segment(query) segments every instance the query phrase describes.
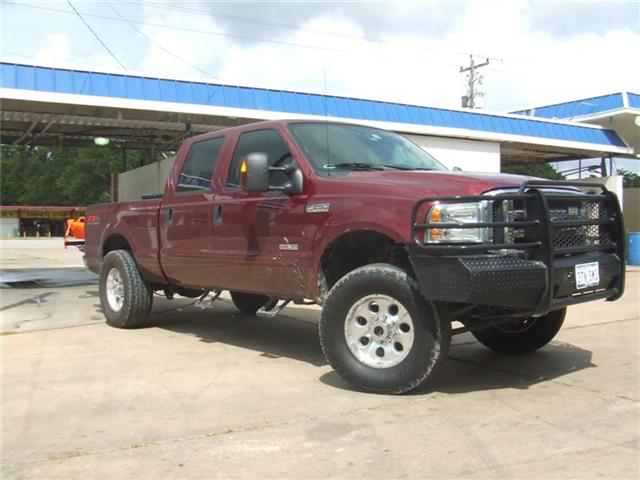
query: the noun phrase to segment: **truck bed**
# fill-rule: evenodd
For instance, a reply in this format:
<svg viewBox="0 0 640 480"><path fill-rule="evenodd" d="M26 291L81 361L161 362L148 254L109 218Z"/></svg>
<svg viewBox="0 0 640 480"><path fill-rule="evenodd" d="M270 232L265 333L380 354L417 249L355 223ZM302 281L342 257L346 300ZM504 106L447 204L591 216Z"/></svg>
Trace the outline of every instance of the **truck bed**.
<svg viewBox="0 0 640 480"><path fill-rule="evenodd" d="M136 261L140 269L148 280L162 283L166 281L161 269L158 256L160 248L158 230L158 218L161 199L154 199L131 202L97 204L89 206L87 210L85 258L90 269L98 274L102 257L102 248L112 242L126 242L134 253ZM126 232L126 238L120 233L114 232Z"/></svg>

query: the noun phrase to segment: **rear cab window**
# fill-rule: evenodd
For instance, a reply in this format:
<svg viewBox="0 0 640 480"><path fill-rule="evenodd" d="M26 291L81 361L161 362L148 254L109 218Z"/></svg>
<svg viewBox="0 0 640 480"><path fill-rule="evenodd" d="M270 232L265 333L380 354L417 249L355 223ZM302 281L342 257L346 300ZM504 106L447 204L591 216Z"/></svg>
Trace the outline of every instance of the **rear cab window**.
<svg viewBox="0 0 640 480"><path fill-rule="evenodd" d="M212 176L224 143L225 137L216 137L192 143L186 158L181 172L178 181L176 192L181 193L189 192L194 193L211 191Z"/></svg>

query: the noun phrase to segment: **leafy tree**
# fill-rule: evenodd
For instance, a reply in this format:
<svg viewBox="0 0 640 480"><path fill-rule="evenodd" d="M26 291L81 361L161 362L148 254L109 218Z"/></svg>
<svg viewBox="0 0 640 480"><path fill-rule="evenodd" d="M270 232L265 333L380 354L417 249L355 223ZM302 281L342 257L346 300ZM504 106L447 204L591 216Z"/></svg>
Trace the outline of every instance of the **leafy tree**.
<svg viewBox="0 0 640 480"><path fill-rule="evenodd" d="M0 202L5 205L86 205L110 200L111 173L119 173L122 169L121 151L116 147L64 148L31 147L4 145L0 147ZM144 152L128 151L129 165L140 165L144 160Z"/></svg>
<svg viewBox="0 0 640 480"><path fill-rule="evenodd" d="M622 169L618 169L616 174L623 176L623 184L624 188L640 187L640 175L633 172Z"/></svg>
<svg viewBox="0 0 640 480"><path fill-rule="evenodd" d="M562 180L563 176L559 173L550 164L544 163L546 164L515 164L503 166L501 170L505 173L510 173L556 180Z"/></svg>

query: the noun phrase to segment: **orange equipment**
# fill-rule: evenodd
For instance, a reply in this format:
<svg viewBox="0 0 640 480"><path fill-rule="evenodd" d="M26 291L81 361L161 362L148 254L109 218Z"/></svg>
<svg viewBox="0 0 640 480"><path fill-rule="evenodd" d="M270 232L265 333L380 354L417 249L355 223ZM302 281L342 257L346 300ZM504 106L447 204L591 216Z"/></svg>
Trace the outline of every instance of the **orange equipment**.
<svg viewBox="0 0 640 480"><path fill-rule="evenodd" d="M85 239L85 217L83 216L78 218L71 218L67 219L67 228L64 237L64 243L66 249L69 246L77 246L81 251L84 247Z"/></svg>

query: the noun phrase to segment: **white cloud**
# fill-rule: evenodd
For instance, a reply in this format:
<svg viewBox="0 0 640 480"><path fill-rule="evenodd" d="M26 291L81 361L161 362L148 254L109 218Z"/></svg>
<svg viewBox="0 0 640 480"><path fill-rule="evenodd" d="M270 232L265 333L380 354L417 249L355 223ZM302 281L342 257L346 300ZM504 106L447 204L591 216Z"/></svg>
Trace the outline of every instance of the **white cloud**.
<svg viewBox="0 0 640 480"><path fill-rule="evenodd" d="M176 76L185 75L190 77L199 76L211 80L211 76L216 76L219 64L222 59L227 57L227 52L230 46L224 36L208 35L201 33L160 28L148 25L137 26L152 42L148 41L143 37L135 33L138 43L147 47L141 50L145 53L134 69L138 70L169 74ZM145 23L160 25L176 25L203 32L222 32L223 28L205 15L187 15L180 13L160 10L147 7L143 10Z"/></svg>
<svg viewBox="0 0 640 480"><path fill-rule="evenodd" d="M332 4L310 6L299 30L281 28L195 13L166 10L150 2L142 7L117 3L118 10L130 19L200 31L176 30L136 24L151 40L186 60L180 62L138 34L126 23L87 17L97 32L129 69L176 76L207 77L188 65L193 64L230 83L268 84L274 88L325 91L335 94L385 99L426 105L457 107L465 91L464 76L457 70L468 61L468 56L460 53L469 51L493 57L489 66L482 69L487 109L506 110L622 90L640 91L640 63L634 60L633 52L640 51L640 31L620 16L634 10L617 11L614 4L589 4L588 18L594 18L595 8L602 9L602 23L583 22L576 28L558 31L566 22L560 17L580 13L580 5L561 4L540 14L537 4L524 0L466 2L439 10L432 4L403 3L399 6L370 9ZM47 28L27 31L11 21L3 20L4 36L22 56L47 61L67 61L114 68L115 63L75 16L7 5L4 18L29 16ZM225 9L227 15L263 17L282 23L296 22L303 17L304 5L267 4L241 4L190 4L192 8ZM82 3L83 13L116 16L105 5ZM267 38L279 43L268 43L208 34L201 32L228 33L241 36ZM411 19L411 26L402 31L400 19ZM302 44L318 48L298 48L282 44ZM364 41L371 37L382 39L382 43ZM425 18L425 30L415 28ZM433 28L436 20L447 28ZM333 36L316 32L334 32Z"/></svg>
<svg viewBox="0 0 640 480"><path fill-rule="evenodd" d="M65 33L47 35L42 42L42 46L35 54L36 61L41 62L65 62L70 60L71 52L71 45L69 36Z"/></svg>

